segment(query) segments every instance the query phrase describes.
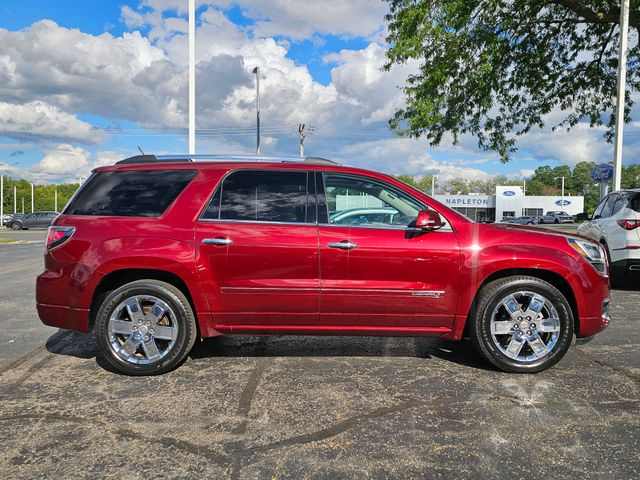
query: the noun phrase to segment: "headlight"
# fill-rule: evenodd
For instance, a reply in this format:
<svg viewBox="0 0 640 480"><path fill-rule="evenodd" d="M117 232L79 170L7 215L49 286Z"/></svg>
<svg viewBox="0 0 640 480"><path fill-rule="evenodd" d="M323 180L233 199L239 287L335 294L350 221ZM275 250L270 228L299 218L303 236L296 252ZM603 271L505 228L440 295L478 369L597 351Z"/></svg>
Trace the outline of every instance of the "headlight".
<svg viewBox="0 0 640 480"><path fill-rule="evenodd" d="M584 240L573 238L568 238L567 240L570 246L575 250L599 272L603 275L607 275L607 257L602 246L596 243Z"/></svg>

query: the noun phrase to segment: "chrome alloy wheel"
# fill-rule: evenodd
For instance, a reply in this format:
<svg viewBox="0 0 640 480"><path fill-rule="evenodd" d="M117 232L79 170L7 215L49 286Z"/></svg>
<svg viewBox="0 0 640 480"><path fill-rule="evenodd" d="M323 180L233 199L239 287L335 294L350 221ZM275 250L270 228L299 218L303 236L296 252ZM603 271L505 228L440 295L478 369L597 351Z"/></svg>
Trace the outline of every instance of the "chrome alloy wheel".
<svg viewBox="0 0 640 480"><path fill-rule="evenodd" d="M108 322L109 343L112 350L120 360L133 364L149 364L154 363L164 358L174 345L178 332L178 323L175 314L169 305L157 297L150 295L137 295L128 298L121 302L114 310Z"/></svg>
<svg viewBox="0 0 640 480"><path fill-rule="evenodd" d="M551 302L541 294L528 291L521 291L508 295L501 299L493 311L490 324L492 340L497 348L505 355L514 360L524 362L531 362L543 358L551 352L557 343L561 327L561 323L557 310Z"/></svg>

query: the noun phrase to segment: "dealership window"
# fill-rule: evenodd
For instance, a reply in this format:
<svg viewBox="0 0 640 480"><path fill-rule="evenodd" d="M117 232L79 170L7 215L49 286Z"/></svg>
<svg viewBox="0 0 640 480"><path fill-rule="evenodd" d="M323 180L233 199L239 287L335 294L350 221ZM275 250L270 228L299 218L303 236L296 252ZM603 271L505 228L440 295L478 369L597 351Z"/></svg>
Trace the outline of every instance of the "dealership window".
<svg viewBox="0 0 640 480"><path fill-rule="evenodd" d="M503 217L515 217L515 211L503 211Z"/></svg>
<svg viewBox="0 0 640 480"><path fill-rule="evenodd" d="M541 208L527 208L526 207L524 216L542 216L543 212L543 209Z"/></svg>

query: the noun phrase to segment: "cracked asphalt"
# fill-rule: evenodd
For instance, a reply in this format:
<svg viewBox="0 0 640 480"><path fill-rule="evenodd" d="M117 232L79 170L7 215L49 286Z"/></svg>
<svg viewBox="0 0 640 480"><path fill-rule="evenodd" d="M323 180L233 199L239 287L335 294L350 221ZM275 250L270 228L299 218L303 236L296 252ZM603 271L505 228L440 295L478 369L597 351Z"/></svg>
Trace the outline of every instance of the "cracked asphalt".
<svg viewBox="0 0 640 480"><path fill-rule="evenodd" d="M186 363L171 373L157 377L127 377L111 372L101 359L93 336L41 326L34 308L34 278L42 270L42 233L19 232L23 240L38 239L38 243L0 244L0 478L147 478L316 479L450 478L515 479L554 478L636 478L640 465L640 320L640 280L636 279L612 295L613 324L590 344L573 347L556 367L536 375L511 375L494 370L477 356L468 342L453 343L427 338L341 337L222 337L198 343ZM0 237L7 238L12 232L0 231Z"/></svg>

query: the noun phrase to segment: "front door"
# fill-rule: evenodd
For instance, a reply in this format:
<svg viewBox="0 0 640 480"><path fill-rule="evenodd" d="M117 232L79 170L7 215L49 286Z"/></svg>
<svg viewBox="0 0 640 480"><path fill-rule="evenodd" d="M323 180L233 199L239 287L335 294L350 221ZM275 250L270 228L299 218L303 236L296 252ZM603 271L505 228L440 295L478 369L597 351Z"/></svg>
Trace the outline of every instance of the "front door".
<svg viewBox="0 0 640 480"><path fill-rule="evenodd" d="M328 208L326 217L319 227L320 251L322 283L320 323L339 326L448 327L453 323L460 278L460 252L455 233L447 225L441 230L425 233L409 227L424 206L417 200L394 186L364 176L325 173L323 185L325 202L320 201L319 208ZM390 215L384 218L374 217L370 212L388 209Z"/></svg>
<svg viewBox="0 0 640 480"><path fill-rule="evenodd" d="M205 279L207 298L216 323L242 325L274 324L289 325L315 324L318 318L319 300L319 281L318 240L313 185L307 181L307 171L239 170L227 176L217 190L197 226L198 267Z"/></svg>

